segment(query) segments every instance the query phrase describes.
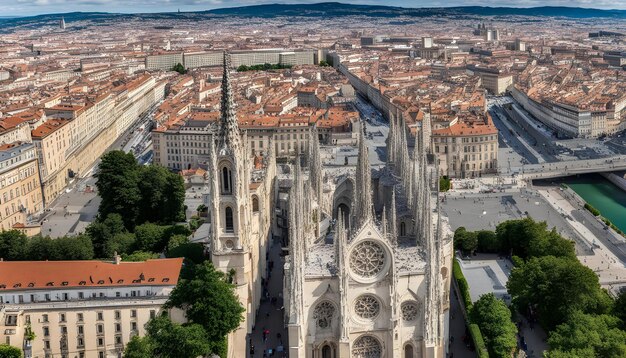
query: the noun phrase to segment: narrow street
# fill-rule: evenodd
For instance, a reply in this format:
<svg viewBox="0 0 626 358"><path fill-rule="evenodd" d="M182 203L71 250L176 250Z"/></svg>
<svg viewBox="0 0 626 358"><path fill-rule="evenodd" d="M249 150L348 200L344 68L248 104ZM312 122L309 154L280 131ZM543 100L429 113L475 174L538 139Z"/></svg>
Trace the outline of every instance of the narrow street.
<svg viewBox="0 0 626 358"><path fill-rule="evenodd" d="M284 258L280 256L281 251L280 238L277 237L272 239L270 246L268 270L270 266L269 262L273 262L273 268L268 275L269 279L266 285L267 294L263 299L256 318L256 324L248 341L248 357L287 357L287 352L288 341L284 323L283 296L282 289L284 270ZM252 354L250 343L254 346L254 354ZM269 333L265 335L267 339L264 339L264 331Z"/></svg>

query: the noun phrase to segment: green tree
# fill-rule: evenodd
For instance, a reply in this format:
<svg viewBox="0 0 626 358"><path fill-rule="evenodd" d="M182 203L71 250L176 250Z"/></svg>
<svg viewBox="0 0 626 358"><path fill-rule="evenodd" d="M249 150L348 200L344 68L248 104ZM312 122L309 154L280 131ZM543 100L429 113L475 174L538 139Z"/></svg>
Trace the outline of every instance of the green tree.
<svg viewBox="0 0 626 358"><path fill-rule="evenodd" d="M153 353L152 342L150 338L148 337L133 336L126 346L124 352L124 358L152 358L154 357Z"/></svg>
<svg viewBox="0 0 626 358"><path fill-rule="evenodd" d="M166 178L166 183L164 199L162 204L160 221L167 224L185 220L184 202L185 198L184 180L181 176L174 173L168 172Z"/></svg>
<svg viewBox="0 0 626 358"><path fill-rule="evenodd" d="M166 230L166 227L151 223L146 223L135 227L135 250L153 252L161 252L167 244L167 240L163 243Z"/></svg>
<svg viewBox="0 0 626 358"><path fill-rule="evenodd" d="M168 242L167 249L170 251L181 245L188 243L189 241L188 237L184 235L183 235L178 234L171 236Z"/></svg>
<svg viewBox="0 0 626 358"><path fill-rule="evenodd" d="M53 240L53 246L56 246L53 253L57 256L52 256L51 260L89 260L94 258L94 251L91 239L86 235L79 235L75 237L68 236L59 238Z"/></svg>
<svg viewBox="0 0 626 358"><path fill-rule="evenodd" d="M63 260L88 260L94 258L94 252L91 240L87 235L80 235L75 237L68 236L55 239L48 237L35 236L29 239L26 247L24 259L29 260L41 261L48 260L54 261Z"/></svg>
<svg viewBox="0 0 626 358"><path fill-rule="evenodd" d="M177 63L174 67L173 65L172 71L175 71L179 73L180 74L186 74L187 72L187 71L184 66L180 63Z"/></svg>
<svg viewBox="0 0 626 358"><path fill-rule="evenodd" d="M497 299L493 293L489 293L481 296L474 304L470 312L470 321L478 325L482 333L491 357L506 358L510 358L517 345L517 328L511 320L511 312L503 300Z"/></svg>
<svg viewBox="0 0 626 358"><path fill-rule="evenodd" d="M451 180L446 176L441 176L439 182L439 189L441 192L445 192L451 189Z"/></svg>
<svg viewBox="0 0 626 358"><path fill-rule="evenodd" d="M102 156L101 162L95 175L97 179L96 185L101 198L101 202L99 208L99 216L105 218L112 213L116 213L121 214L125 226L129 231L133 231L138 215L139 208L138 204L141 199L141 194L138 187L139 174L140 168L133 154L120 151L111 151Z"/></svg>
<svg viewBox="0 0 626 358"><path fill-rule="evenodd" d="M22 352L20 349L7 344L0 344L0 358L21 358L22 356Z"/></svg>
<svg viewBox="0 0 626 358"><path fill-rule="evenodd" d="M575 311L565 323L558 325L554 331L550 332L548 342L552 351L548 352L548 357L570 357L575 356L611 358L626 357L626 332L619 329L620 321L617 317L606 315L595 315L585 314L579 311Z"/></svg>
<svg viewBox="0 0 626 358"><path fill-rule="evenodd" d="M204 248L203 244L195 243L185 243L175 247L167 252L166 257L171 258L182 257L190 261L195 264L200 264L205 261Z"/></svg>
<svg viewBox="0 0 626 358"><path fill-rule="evenodd" d="M547 222L535 222L531 217L518 220L511 220L503 222L496 227L496 235L501 246L501 249L524 259L531 257L536 257L552 255L554 256L575 258L575 254L573 242L565 239L554 230L547 230Z"/></svg>
<svg viewBox="0 0 626 358"><path fill-rule="evenodd" d="M223 353L226 335L237 328L243 318L242 315L245 310L241 305L235 293L233 285L227 282L225 275L221 272L215 269L211 263L207 261L200 265L195 265L191 278L182 278L171 294L165 306L167 308L177 307L186 310L186 316L190 322L199 324L203 327L207 334L211 352L218 354Z"/></svg>
<svg viewBox="0 0 626 358"><path fill-rule="evenodd" d="M135 235L131 233L125 232L116 234L110 239L106 242L105 249L105 255L101 257L112 257L116 253L120 255L125 254L131 253L133 248L135 244Z"/></svg>
<svg viewBox="0 0 626 358"><path fill-rule="evenodd" d="M141 201L139 203L140 209L138 219L139 224L147 222L158 222L161 220L154 220L155 217L161 218L159 214L162 209L161 206L163 202L166 189L166 177L169 172L166 168L158 166L147 166L140 170L138 185L141 197Z"/></svg>
<svg viewBox="0 0 626 358"><path fill-rule="evenodd" d="M501 249L500 241L499 241L496 235L493 231L485 230L476 231L478 243L478 250L481 252L498 253Z"/></svg>
<svg viewBox="0 0 626 358"><path fill-rule="evenodd" d="M514 303L520 312L525 312L530 307L535 309L544 328L551 329L564 322L575 311L600 314L608 312L612 303L607 293L600 288L598 278L592 270L584 266L574 259L546 256L537 258L532 258L527 262L513 268L510 278L507 284L508 291L511 295Z"/></svg>
<svg viewBox="0 0 626 358"><path fill-rule="evenodd" d="M622 327L625 331L626 329L626 291L622 291L617 298L614 304L613 310L613 314L617 317L622 321Z"/></svg>
<svg viewBox="0 0 626 358"><path fill-rule="evenodd" d="M146 260L159 258L159 254L158 254L151 252L140 251L136 251L130 254L125 254L121 255L123 261L135 262L146 261Z"/></svg>
<svg viewBox="0 0 626 358"><path fill-rule="evenodd" d="M545 230L531 240L530 246L528 249L528 253L530 257L550 256L565 257L573 259L576 259L576 256L574 246L574 242L563 238L554 228L550 231Z"/></svg>
<svg viewBox="0 0 626 358"><path fill-rule="evenodd" d="M193 358L207 354L211 347L205 331L201 325L192 323L184 326L174 323L167 317L161 316L153 319L149 321L146 327L146 331L152 342L153 351L154 357L170 357Z"/></svg>
<svg viewBox="0 0 626 358"><path fill-rule="evenodd" d="M112 253L108 249L109 242L117 235L128 233L121 215L117 213L110 213L105 217L101 217L89 225L86 230L87 234L91 237L94 249L94 256L100 258L107 258L112 256Z"/></svg>
<svg viewBox="0 0 626 358"><path fill-rule="evenodd" d="M0 258L3 258L5 260L20 260L24 258L25 254L26 245L28 240L27 236L21 232L17 230L10 230L8 231L0 231Z"/></svg>
<svg viewBox="0 0 626 358"><path fill-rule="evenodd" d="M454 244L455 248L460 249L464 252L468 253L472 253L477 249L478 245L478 238L476 232L467 231L464 227L460 227L455 231L454 238Z"/></svg>

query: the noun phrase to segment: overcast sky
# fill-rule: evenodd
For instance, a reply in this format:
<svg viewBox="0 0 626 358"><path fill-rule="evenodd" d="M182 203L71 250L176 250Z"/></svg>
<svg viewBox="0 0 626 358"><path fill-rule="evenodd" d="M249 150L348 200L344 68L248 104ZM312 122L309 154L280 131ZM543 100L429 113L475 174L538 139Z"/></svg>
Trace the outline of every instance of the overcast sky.
<svg viewBox="0 0 626 358"><path fill-rule="evenodd" d="M51 13L60 13L76 11L94 11L131 13L144 12L160 12L177 11L180 7L180 11L191 11L266 3L314 3L323 1L299 0L270 0L266 1L260 0L0 0L0 16L10 16L33 15ZM620 0L519 0L515 1L505 0L340 0L341 2L350 3L388 5L407 7L430 7L475 5L484 6L510 6L521 7L544 6L564 6L611 9L626 9L626 1Z"/></svg>

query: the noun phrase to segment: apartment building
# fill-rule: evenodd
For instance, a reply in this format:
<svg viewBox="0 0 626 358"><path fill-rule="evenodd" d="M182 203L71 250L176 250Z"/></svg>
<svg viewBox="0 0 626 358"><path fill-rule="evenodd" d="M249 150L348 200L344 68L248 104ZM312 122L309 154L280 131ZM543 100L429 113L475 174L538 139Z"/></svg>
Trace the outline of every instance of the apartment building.
<svg viewBox="0 0 626 358"><path fill-rule="evenodd" d="M184 62L183 53L163 53L161 54L155 54L146 56L145 61L145 68L148 70L162 70L169 71L175 66L180 63L182 65Z"/></svg>
<svg viewBox="0 0 626 358"><path fill-rule="evenodd" d="M152 318L165 312L175 321L184 322L184 313L176 309L166 312L162 307L178 281L183 258L148 260L144 262L121 262L119 255L113 262L93 261L42 261L0 262L0 341L23 349L25 358L46 358L50 357L73 358L121 358L125 346L134 335L145 335L145 324ZM25 334L29 329L37 338L28 341Z"/></svg>
<svg viewBox="0 0 626 358"><path fill-rule="evenodd" d="M70 120L64 119L51 119L32 131L31 135L36 149L38 161L39 175L41 182L44 204L49 203L65 188L73 174L67 173L68 167L66 152L69 148L70 144L71 133Z"/></svg>
<svg viewBox="0 0 626 358"><path fill-rule="evenodd" d="M164 82L157 83L153 77L144 75L101 94L84 96L78 100L65 100L44 110L49 120L37 127L30 134L36 146L39 160L40 174L44 197L44 205L51 203L58 195L74 178L82 177L90 172L95 163L117 138L130 128L137 119L164 97Z"/></svg>
<svg viewBox="0 0 626 358"><path fill-rule="evenodd" d="M200 67L215 66L223 66L223 52L195 52L191 53L184 53L184 67L191 69Z"/></svg>
<svg viewBox="0 0 626 358"><path fill-rule="evenodd" d="M500 95L506 92L507 88L513 84L513 77L511 74L503 73L499 69L495 68L489 68L481 67L473 65L469 65L467 70L471 73L479 76L481 80L481 86L492 94L496 95Z"/></svg>
<svg viewBox="0 0 626 358"><path fill-rule="evenodd" d="M321 143L336 145L351 145L355 144L359 118L358 112L347 111L338 107L333 107L306 114L286 114L278 116L250 115L242 116L238 119L239 127L246 132L246 136L252 155L264 155L270 145L274 144L274 153L278 159L285 159L294 156L297 150L304 154L308 150L309 134L312 126L317 125ZM212 137L217 131L218 112L191 112L182 119L174 124L167 126L162 126L152 131L152 135L154 155L154 163L175 170L182 170L201 167L205 167L209 158L208 145Z"/></svg>
<svg viewBox="0 0 626 358"><path fill-rule="evenodd" d="M297 65L314 64L318 63L317 54L318 50L312 49L291 50L281 49L261 49L257 50L243 50L231 52L231 66L234 68L244 65L248 66L266 64L264 63L296 66ZM146 69L151 70L171 70L176 64L180 63L186 68L190 69L202 67L223 66L223 52L219 51L212 52L167 53L150 55L145 58Z"/></svg>
<svg viewBox="0 0 626 358"><path fill-rule="evenodd" d="M42 195L37 162L35 145L31 143L16 142L16 143L0 145L0 230L10 230L17 224L25 224L29 216L42 210Z"/></svg>
<svg viewBox="0 0 626 358"><path fill-rule="evenodd" d="M453 178L463 178L478 177L484 174L492 174L497 172L498 142L498 134L497 129L488 116L485 122L473 122L459 121L445 128L433 129L432 134L432 148L439 161L440 174Z"/></svg>
<svg viewBox="0 0 626 358"><path fill-rule="evenodd" d="M164 98L165 90L164 84L158 85L154 77L148 75L144 75L116 89L116 95L114 111L116 119L116 136L118 137L124 134L135 122L140 116L149 110L151 106L160 101Z"/></svg>

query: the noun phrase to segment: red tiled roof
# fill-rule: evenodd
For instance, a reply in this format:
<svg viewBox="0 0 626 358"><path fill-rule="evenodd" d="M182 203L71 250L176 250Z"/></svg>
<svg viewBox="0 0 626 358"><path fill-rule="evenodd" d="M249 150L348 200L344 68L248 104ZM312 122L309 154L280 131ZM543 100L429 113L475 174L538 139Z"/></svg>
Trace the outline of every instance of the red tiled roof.
<svg viewBox="0 0 626 358"><path fill-rule="evenodd" d="M140 285L176 285L183 262L183 258L173 258L169 259L153 259L142 262L123 262L116 264L112 262L97 261L0 261L0 292L5 291L23 289L94 287L110 287Z"/></svg>

